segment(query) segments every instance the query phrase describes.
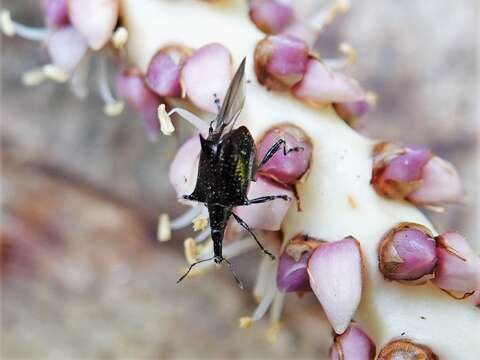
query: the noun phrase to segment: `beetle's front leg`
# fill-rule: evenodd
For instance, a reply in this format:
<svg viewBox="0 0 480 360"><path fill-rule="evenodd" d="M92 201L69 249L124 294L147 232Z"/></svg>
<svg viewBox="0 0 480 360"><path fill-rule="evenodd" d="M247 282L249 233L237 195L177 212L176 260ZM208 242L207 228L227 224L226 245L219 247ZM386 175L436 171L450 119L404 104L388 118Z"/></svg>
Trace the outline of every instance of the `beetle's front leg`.
<svg viewBox="0 0 480 360"><path fill-rule="evenodd" d="M245 201L243 205L246 205L259 204L271 201L278 199L281 199L286 201L290 201L292 199L286 195L271 195L269 196L263 196L258 198L252 199L245 199Z"/></svg>
<svg viewBox="0 0 480 360"><path fill-rule="evenodd" d="M288 149L286 147L286 141L283 139L279 139L272 145L258 165L257 164L256 169L257 171L269 161L280 149L283 145L283 153L285 156L289 153L294 151L296 152L302 150L303 150L303 148L298 146Z"/></svg>

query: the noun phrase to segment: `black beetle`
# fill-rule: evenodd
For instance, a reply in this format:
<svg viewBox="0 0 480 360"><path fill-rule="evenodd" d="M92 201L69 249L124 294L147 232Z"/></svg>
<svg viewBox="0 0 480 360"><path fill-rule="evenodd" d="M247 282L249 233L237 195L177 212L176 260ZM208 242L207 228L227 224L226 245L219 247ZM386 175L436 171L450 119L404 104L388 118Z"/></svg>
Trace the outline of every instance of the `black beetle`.
<svg viewBox="0 0 480 360"><path fill-rule="evenodd" d="M210 123L208 136L206 139L200 134L201 149L196 186L192 194L183 196L184 199L203 203L207 206L210 220L211 235L214 246L214 256L191 264L188 270L177 282L182 281L194 266L202 262L213 260L218 264L224 261L231 267L230 262L222 256L222 247L224 234L228 219L232 216L243 228L249 232L264 253L275 259L274 255L266 250L246 223L232 211L234 207L262 203L278 199L289 200L286 195L277 195L265 196L253 199L248 199L247 194L251 180L255 181L257 172L283 146L284 155L291 151L297 151L301 148L294 148L287 150L285 141L281 138L270 148L262 160L257 164L255 142L249 130L244 126L233 128L245 101L245 58L233 77L223 103L215 120ZM241 286L240 282L232 271L236 281Z"/></svg>

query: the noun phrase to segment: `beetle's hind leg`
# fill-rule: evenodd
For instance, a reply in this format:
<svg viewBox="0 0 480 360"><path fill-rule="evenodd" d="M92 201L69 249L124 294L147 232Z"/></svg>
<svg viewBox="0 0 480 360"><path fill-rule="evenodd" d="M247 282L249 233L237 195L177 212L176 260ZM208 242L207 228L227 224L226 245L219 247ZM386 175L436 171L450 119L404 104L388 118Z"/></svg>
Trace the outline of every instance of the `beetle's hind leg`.
<svg viewBox="0 0 480 360"><path fill-rule="evenodd" d="M281 148L283 145L283 154L286 155L290 153L291 152L297 152L303 150L303 148L298 146L288 149L286 147L286 143L284 139L280 139L276 141L276 143L272 145L263 158L257 166L257 170L258 170L268 162Z"/></svg>
<svg viewBox="0 0 480 360"><path fill-rule="evenodd" d="M239 224L241 226L246 230L247 230L257 243L261 250L266 254L273 260L275 260L275 256L267 250L264 247L253 232L249 227L247 223L237 215L236 214L232 212L231 214L234 218Z"/></svg>

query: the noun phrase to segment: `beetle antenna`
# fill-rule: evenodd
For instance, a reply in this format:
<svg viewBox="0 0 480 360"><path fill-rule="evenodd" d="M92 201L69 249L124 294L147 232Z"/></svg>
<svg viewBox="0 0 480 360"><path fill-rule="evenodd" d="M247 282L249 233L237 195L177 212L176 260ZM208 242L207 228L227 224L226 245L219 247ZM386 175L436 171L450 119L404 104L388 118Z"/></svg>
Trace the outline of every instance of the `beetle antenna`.
<svg viewBox="0 0 480 360"><path fill-rule="evenodd" d="M223 261L225 261L227 263L228 267L231 272L234 279L241 290L244 290L243 284L242 283L237 276L230 261L224 258L223 257Z"/></svg>
<svg viewBox="0 0 480 360"><path fill-rule="evenodd" d="M214 255L213 257L206 259L200 260L190 265L189 269L187 270L185 274L180 277L177 281L177 284L181 282L190 272L193 268L195 266L201 263L212 260L214 259Z"/></svg>

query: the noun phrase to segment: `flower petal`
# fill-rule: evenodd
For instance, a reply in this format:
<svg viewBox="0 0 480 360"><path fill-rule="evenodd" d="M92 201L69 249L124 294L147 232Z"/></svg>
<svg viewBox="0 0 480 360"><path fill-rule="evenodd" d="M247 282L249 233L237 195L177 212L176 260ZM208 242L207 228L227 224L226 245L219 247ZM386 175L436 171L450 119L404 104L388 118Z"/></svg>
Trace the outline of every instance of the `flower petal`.
<svg viewBox="0 0 480 360"><path fill-rule="evenodd" d="M198 162L201 148L200 143L199 136L195 135L183 144L179 149L175 157L170 166L169 173L169 178L179 198L183 195L191 193L195 186L197 178L198 166Z"/></svg>
<svg viewBox="0 0 480 360"><path fill-rule="evenodd" d="M68 7L71 21L74 26L84 37L89 46L94 50L98 50L104 46L110 40L117 22L119 13L119 0L68 0Z"/></svg>
<svg viewBox="0 0 480 360"><path fill-rule="evenodd" d="M215 101L216 97L222 103L228 89L229 84L232 77L232 63L230 51L222 45L217 43L213 43L204 46L196 51L186 62L181 73L181 82L186 95L198 108L211 113L217 113L218 109Z"/></svg>
<svg viewBox="0 0 480 360"><path fill-rule="evenodd" d="M51 32L47 42L47 48L53 64L68 73L72 73L73 71L85 55L88 49L87 45L84 39L74 27L70 26L66 26Z"/></svg>
<svg viewBox="0 0 480 360"><path fill-rule="evenodd" d="M346 331L341 335L335 336L334 344L332 346L330 350L330 360L373 360L375 357L376 349L375 345L365 332L358 327L359 326L350 325Z"/></svg>
<svg viewBox="0 0 480 360"><path fill-rule="evenodd" d="M308 263L308 272L312 289L321 304L330 323L336 333L341 334L346 330L360 302L362 290L362 275L363 267L361 251L359 242L354 238L350 236L342 240L334 242L322 244L314 251Z"/></svg>

